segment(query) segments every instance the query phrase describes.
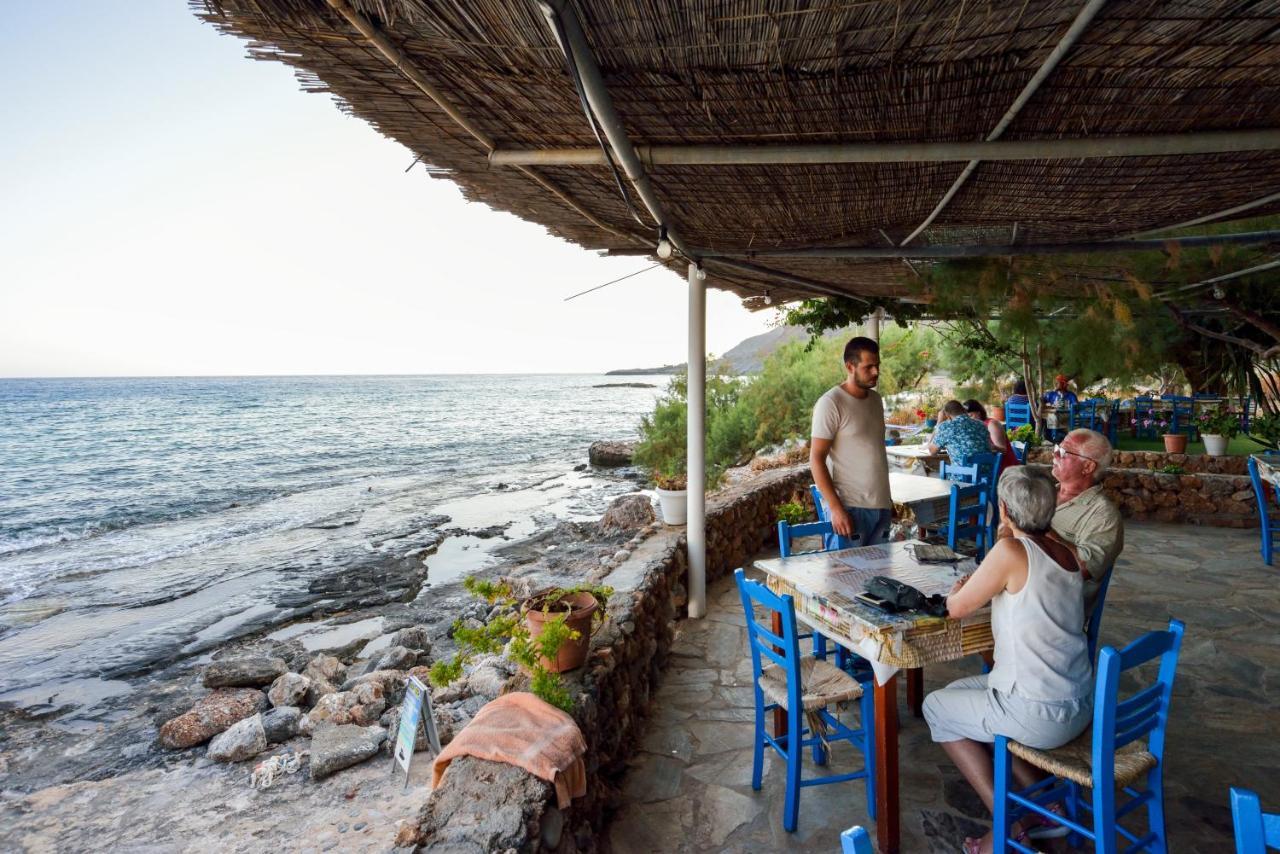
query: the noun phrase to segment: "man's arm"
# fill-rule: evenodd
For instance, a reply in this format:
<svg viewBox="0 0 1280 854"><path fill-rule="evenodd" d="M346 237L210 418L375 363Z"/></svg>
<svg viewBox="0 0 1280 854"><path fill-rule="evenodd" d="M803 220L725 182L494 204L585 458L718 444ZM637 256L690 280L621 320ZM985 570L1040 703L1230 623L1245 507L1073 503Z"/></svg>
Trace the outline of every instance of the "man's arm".
<svg viewBox="0 0 1280 854"><path fill-rule="evenodd" d="M1099 581L1123 545L1123 521L1117 509L1107 501L1084 515L1075 530L1069 532L1057 531L1061 539L1071 545L1082 568L1090 580Z"/></svg>
<svg viewBox="0 0 1280 854"><path fill-rule="evenodd" d="M831 450L832 440L812 437L810 444L810 467L812 478L828 507L830 521L836 534L846 537L853 536L852 522L837 493L827 465L827 458Z"/></svg>

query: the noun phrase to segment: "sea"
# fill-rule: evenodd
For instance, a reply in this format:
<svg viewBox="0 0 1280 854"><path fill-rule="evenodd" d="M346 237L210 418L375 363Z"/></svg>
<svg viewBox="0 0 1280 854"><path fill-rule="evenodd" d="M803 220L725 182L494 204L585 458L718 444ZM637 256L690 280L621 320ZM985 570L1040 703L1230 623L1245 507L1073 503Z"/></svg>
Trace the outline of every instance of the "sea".
<svg viewBox="0 0 1280 854"><path fill-rule="evenodd" d="M252 628L287 622L365 568L421 558L427 563L428 585L440 585L493 563L492 546L567 520L598 518L612 498L638 487L625 473L584 467L592 440L635 438L641 414L651 411L667 377L582 375L442 375L418 376L62 379L0 380L0 704L20 706L56 694L71 702L159 662L212 647ZM506 540L466 532L501 525Z"/></svg>

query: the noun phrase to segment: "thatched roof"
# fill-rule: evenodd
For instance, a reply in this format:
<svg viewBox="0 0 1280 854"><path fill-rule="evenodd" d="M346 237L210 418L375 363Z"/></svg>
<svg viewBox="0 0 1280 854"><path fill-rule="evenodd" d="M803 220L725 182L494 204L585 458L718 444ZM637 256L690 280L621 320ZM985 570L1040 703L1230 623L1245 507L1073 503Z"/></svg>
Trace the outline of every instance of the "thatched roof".
<svg viewBox="0 0 1280 854"><path fill-rule="evenodd" d="M1079 14L1083 0L818 2L744 0L581 0L573 4L630 139L638 145L979 141L990 133ZM1104 6L1002 134L1005 141L1280 128L1280 0L1113 0ZM223 31L248 39L252 56L291 64L306 90L331 93L343 108L417 153L433 175L455 181L469 198L544 225L553 233L587 247L630 251L654 247L657 228L637 201L638 224L607 166L539 166L534 174L490 165L486 150L324 0L193 0L193 10ZM1212 154L982 162L914 245L1107 239L1189 220L1280 193L1280 151L1254 150ZM965 166L962 161L804 165L656 166L649 171L653 187L689 245L730 253L765 248L889 245L900 242L929 216ZM548 22L531 0L348 0L462 116L502 149L598 147ZM778 297L818 291L796 284L796 276L856 294L906 294L901 261L772 258L758 262L793 276L789 284L765 275L712 267L709 283L750 296L769 288ZM1247 217L1280 211L1277 201L1249 209Z"/></svg>

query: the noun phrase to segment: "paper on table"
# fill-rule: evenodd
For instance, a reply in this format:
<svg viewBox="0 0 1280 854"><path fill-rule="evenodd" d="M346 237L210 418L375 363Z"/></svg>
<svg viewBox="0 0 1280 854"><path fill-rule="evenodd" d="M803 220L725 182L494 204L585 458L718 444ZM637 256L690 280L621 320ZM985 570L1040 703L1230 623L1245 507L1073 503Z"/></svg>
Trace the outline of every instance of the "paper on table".
<svg viewBox="0 0 1280 854"><path fill-rule="evenodd" d="M887 570L893 566L893 560L889 551L880 545L860 548L855 552L837 557L838 561L856 569L865 570Z"/></svg>

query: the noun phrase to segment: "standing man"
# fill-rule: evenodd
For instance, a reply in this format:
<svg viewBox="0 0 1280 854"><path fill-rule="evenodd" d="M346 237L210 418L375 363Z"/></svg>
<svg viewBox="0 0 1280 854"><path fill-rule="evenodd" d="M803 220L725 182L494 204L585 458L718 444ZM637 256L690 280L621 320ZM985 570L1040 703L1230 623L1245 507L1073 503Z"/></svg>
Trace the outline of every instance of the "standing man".
<svg viewBox="0 0 1280 854"><path fill-rule="evenodd" d="M1069 390L1069 381L1067 376L1063 374L1058 374L1055 378L1055 389L1045 395L1045 402L1051 406L1066 405L1078 403L1078 399L1075 393Z"/></svg>
<svg viewBox="0 0 1280 854"><path fill-rule="evenodd" d="M874 389L878 381L880 361L878 344L869 338L859 336L850 340L844 349L845 381L824 394L814 407L811 435L810 467L813 479L828 507L830 521L837 537L861 536L860 545L874 545L886 542L892 511L884 437L885 426L882 398Z"/></svg>

